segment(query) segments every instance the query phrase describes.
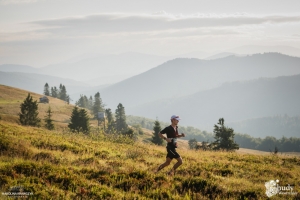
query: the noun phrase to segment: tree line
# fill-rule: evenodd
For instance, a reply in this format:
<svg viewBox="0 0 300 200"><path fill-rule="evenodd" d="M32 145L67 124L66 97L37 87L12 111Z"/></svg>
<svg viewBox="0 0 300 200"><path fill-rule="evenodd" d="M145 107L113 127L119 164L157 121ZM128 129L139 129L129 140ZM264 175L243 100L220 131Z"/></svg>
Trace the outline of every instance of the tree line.
<svg viewBox="0 0 300 200"><path fill-rule="evenodd" d="M91 111L94 115L91 117L89 116L88 109L79 107L79 102L73 109L70 118L70 122L68 125L69 130L77 133L81 132L85 134L90 134L90 118L97 119L98 112L105 112L107 121L107 129L105 130L107 133L122 134L133 138L134 130L129 127L126 121L125 107L120 103L118 105L115 111L115 115L114 116L110 108L105 109L99 92L94 95L94 99L91 105ZM22 125L24 125L40 127L41 123L41 120L38 116L38 102L33 100L33 99L29 92L28 95L20 106L19 121ZM44 119L46 129L52 130L55 128L53 123L51 107L49 106Z"/></svg>
<svg viewBox="0 0 300 200"><path fill-rule="evenodd" d="M220 118L218 123L214 125L214 137L215 141L209 144L205 142L200 146L197 141L196 139L190 139L189 141L189 145L190 149L199 149L201 148L207 150L207 149L216 150L224 150L231 151L239 149L239 144L235 143L234 138L235 134L233 129L225 126L223 118ZM157 119L154 123L152 140L153 144L161 145L165 142L158 135L161 130L162 130L160 124L158 120Z"/></svg>
<svg viewBox="0 0 300 200"><path fill-rule="evenodd" d="M283 136L281 139L276 139L275 137L269 136L263 139L259 138L254 138L249 135L245 134L234 133L233 129L224 126L224 121L220 120L214 128L214 134L210 133L191 127L179 127L181 128L180 132L186 133L187 139L191 141L191 145L192 149L199 141L203 145L213 144L216 146L217 143L221 145L220 148L224 148L224 145L235 146L234 144L238 144L242 148L246 148L267 151L273 151L275 148L282 152L300 152L300 138L293 137L289 138ZM120 102L117 107L114 114L110 108L105 109L99 92L95 94L91 108L92 108L93 118L97 118L97 112L105 112L106 115L107 125L106 133L115 133L127 135L132 137L136 134L143 134L142 128L149 128L149 126L152 122L152 128L155 133L152 138L152 142L159 144L163 143L157 135L157 134L161 129L161 123L164 126L170 125L166 123L162 123L157 120L149 122L146 118L138 117L126 116L124 107ZM33 100L29 93L27 97L20 107L19 120L22 125L36 126L40 126L41 121L38 117L38 102ZM70 117L69 129L74 132L82 132L88 134L90 130L89 122L90 118L86 108L80 108L79 106L75 106ZM53 124L51 107L49 107L44 120L46 128L50 130L54 129L54 124ZM134 128L129 128L127 121L129 121L129 124ZM224 132L227 138L227 139L222 137Z"/></svg>
<svg viewBox="0 0 300 200"><path fill-rule="evenodd" d="M58 88L55 86L50 88L49 84L47 82L44 86L44 90L43 94L47 96L49 96L60 99L67 102L69 104L71 100L69 95L67 93L66 87L64 85L60 84Z"/></svg>
<svg viewBox="0 0 300 200"><path fill-rule="evenodd" d="M247 134L235 133L234 140L239 146L241 148L245 148L258 150L265 151L273 151L277 147L279 151L284 152L300 152L300 138L292 137L288 138L283 136L282 138L278 139L272 136L270 136L263 138L254 138ZM195 141L206 145L212 143L215 139L214 134L206 131L202 131L196 128L188 126L187 127L179 126L180 132L186 133L185 139ZM129 125L139 125L143 128L152 129L156 122L153 120L142 117L132 116L127 116L127 121ZM165 127L170 124L164 122L158 121L161 127Z"/></svg>

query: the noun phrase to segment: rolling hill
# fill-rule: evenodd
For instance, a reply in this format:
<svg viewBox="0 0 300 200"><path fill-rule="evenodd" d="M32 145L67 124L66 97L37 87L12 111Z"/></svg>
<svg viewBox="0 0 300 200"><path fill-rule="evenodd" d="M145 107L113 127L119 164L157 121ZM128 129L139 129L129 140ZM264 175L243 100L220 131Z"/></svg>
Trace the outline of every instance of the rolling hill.
<svg viewBox="0 0 300 200"><path fill-rule="evenodd" d="M42 71L40 69L25 65L20 65L6 64L2 64L4 65L0 65L0 71L3 72L13 72L30 73L42 73Z"/></svg>
<svg viewBox="0 0 300 200"><path fill-rule="evenodd" d="M276 115L268 117L255 118L228 123L228 126L233 127L236 132L242 133L246 133L252 136L253 137L259 137L272 136L277 138L286 137L295 137L299 138L300 136L300 116L289 116L285 114L286 115Z"/></svg>
<svg viewBox="0 0 300 200"><path fill-rule="evenodd" d="M37 100L39 102L39 98L43 96L43 95L29 91L24 90L17 88L12 87L3 85L0 85L0 111L1 121L5 121L18 123L18 114L20 111L20 105L24 100L27 96L29 92L33 98L33 100ZM73 107L72 105L69 105L65 102L59 99L51 97L47 97L49 98L49 104L39 103L39 117L43 119L49 106L50 106L53 113L53 117L54 123L57 128L66 128L69 122Z"/></svg>
<svg viewBox="0 0 300 200"><path fill-rule="evenodd" d="M179 142L182 146L178 150L184 160L182 165L177 170L175 176L170 176L165 173L173 166L168 166L158 173L155 172L158 166L165 161L166 150L164 146L159 146L148 143L135 142L125 138L120 139L115 135L105 134L94 128L89 135L72 133L65 129L58 129L51 131L41 128L18 125L14 120L6 118L10 116L16 116L21 102L26 96L28 91L1 85L0 94L0 189L2 196L11 192L23 192L23 196L30 193L30 198L41 199L170 199L178 200L185 199L223 199L231 200L240 199L262 199L266 198L265 182L275 179L279 179L282 185L292 184L297 195L275 195L272 199L277 200L282 199L293 200L299 198L300 190L299 191L300 160L297 156L285 155L272 155L268 153L263 154L257 151L250 151L243 149L239 152L188 150L185 140ZM50 97L50 104L54 112L55 124L61 123L63 128L67 123L65 115L70 115L72 107L59 100ZM48 108L49 104L39 104L40 115ZM40 94L31 93L35 100ZM22 190L15 190L17 186ZM144 134L150 136L150 132Z"/></svg>
<svg viewBox="0 0 300 200"><path fill-rule="evenodd" d="M279 178L281 185L293 184L296 195L276 195L271 198L277 200L281 199L294 200L299 198L299 192L300 159L294 156L253 155L230 152L196 151L182 149L178 150L184 159L183 165L178 168L175 176L170 176L165 173L172 167L167 167L158 173L155 173L156 168L165 161L165 147L123 140L119 141L101 134L96 137L92 135L86 135L57 131L50 131L40 128L25 127L10 123L0 121L0 146L1 150L0 159L0 189L2 193L19 192L11 189L17 186L21 187L23 194L27 192L32 194L29 198L44 199L169 199L179 200L184 199L201 199L205 200L214 199L225 200L248 199L266 199L266 193L265 182Z"/></svg>
<svg viewBox="0 0 300 200"><path fill-rule="evenodd" d="M285 75L292 75L300 73L300 58L288 56L276 53L267 53L263 54L258 54L250 56L242 57L229 56L229 57L209 61L196 59L174 59L148 71L105 88L100 91L104 101L109 106L114 107L121 101L124 106L128 108L161 99L175 99L182 96L218 87L226 82L232 81L256 79L262 77L275 77Z"/></svg>
<svg viewBox="0 0 300 200"><path fill-rule="evenodd" d="M41 71L46 74L59 77L72 79L93 84L94 86L106 84L110 84L115 83L135 75L139 74L148 70L170 59L170 57L159 56L137 53L131 52L115 55L100 55L88 58L83 59L75 62L69 63L63 63L59 64L51 65L41 68Z"/></svg>
<svg viewBox="0 0 300 200"><path fill-rule="evenodd" d="M70 96L71 98L74 102L78 100L82 91L86 91L94 88L92 87L87 84L69 79L61 78L53 76L41 74L34 73L12 72L4 72L0 71L0 84L6 85L19 88L37 93L43 93L45 83L47 82L49 84L50 88L55 86L58 88L60 84L66 85L67 93L71 95ZM101 86L96 87L101 89Z"/></svg>
<svg viewBox="0 0 300 200"><path fill-rule="evenodd" d="M210 131L219 118L224 117L226 122L231 122L238 121L265 116L270 116L284 114L291 116L297 116L300 112L300 108L299 104L300 100L300 93L298 92L300 84L300 75L295 75L293 76L285 76L274 78L264 78L248 81L231 82L214 89L203 91L180 98L153 102L139 106L131 110L131 114L153 118L158 117L161 119L168 119L170 114L176 113L182 117L181 124L193 126ZM263 128L260 132L260 136L263 137L268 135L269 131L263 134ZM287 135L292 136L299 137L298 133L294 132ZM253 133L255 137L258 133ZM280 136L285 135L283 132Z"/></svg>

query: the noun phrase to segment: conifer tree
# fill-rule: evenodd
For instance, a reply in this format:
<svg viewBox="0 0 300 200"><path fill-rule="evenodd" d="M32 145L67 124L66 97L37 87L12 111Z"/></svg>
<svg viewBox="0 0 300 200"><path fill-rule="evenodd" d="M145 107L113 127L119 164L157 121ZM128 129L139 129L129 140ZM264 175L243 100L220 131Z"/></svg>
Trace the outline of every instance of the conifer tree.
<svg viewBox="0 0 300 200"><path fill-rule="evenodd" d="M105 110L106 118L108 123L107 124L107 132L109 132L109 133L113 131L115 128L115 122L112 112L110 108L109 108Z"/></svg>
<svg viewBox="0 0 300 200"><path fill-rule="evenodd" d="M86 134L89 133L90 130L89 117L87 112L86 109L80 109L79 111L79 115L80 125L79 123L80 129L81 131Z"/></svg>
<svg viewBox="0 0 300 200"><path fill-rule="evenodd" d="M44 87L44 95L49 96L50 96L49 86L47 82Z"/></svg>
<svg viewBox="0 0 300 200"><path fill-rule="evenodd" d="M54 126L53 121L51 117L52 117L52 113L51 108L49 105L47 112L46 112L47 114L44 119L45 123L45 127L49 130L53 130L54 128Z"/></svg>
<svg viewBox="0 0 300 200"><path fill-rule="evenodd" d="M38 105L37 101L33 101L32 97L29 92L28 95L28 96L20 106L21 112L17 115L19 115L19 120L22 125L36 126L39 127L40 125L40 119L38 116Z"/></svg>
<svg viewBox="0 0 300 200"><path fill-rule="evenodd" d="M79 110L77 106L75 106L72 111L72 112L69 125L68 126L72 132L76 132L75 131L79 133L80 129L79 123L80 124Z"/></svg>
<svg viewBox="0 0 300 200"><path fill-rule="evenodd" d="M53 89L53 87L51 87L51 96L55 98L58 98L58 91L55 85Z"/></svg>
<svg viewBox="0 0 300 200"><path fill-rule="evenodd" d="M77 108L79 107L75 106L72 112L71 119L70 117L70 122L68 126L72 132L75 132L80 133L78 132L88 133L90 128L89 125L89 118L86 110L84 109L79 109Z"/></svg>
<svg viewBox="0 0 300 200"><path fill-rule="evenodd" d="M157 119L154 123L153 131L155 132L153 132L152 141L153 143L158 145L162 145L163 143L163 139L158 136L160 135L158 135L161 130L161 128L160 124L158 120Z"/></svg>
<svg viewBox="0 0 300 200"><path fill-rule="evenodd" d="M66 87L63 85L61 85L60 88L59 98L64 101L67 101L67 94Z"/></svg>
<svg viewBox="0 0 300 200"><path fill-rule="evenodd" d="M232 150L239 149L239 145L234 142L234 130L231 128L225 127L223 118L220 118L218 123L216 124L218 125L214 125L214 131L213 131L215 134L214 138L217 139L211 144L213 144L213 148L214 150L218 150L223 149L228 151Z"/></svg>
<svg viewBox="0 0 300 200"><path fill-rule="evenodd" d="M74 104L76 105L83 108L88 108L89 106L89 102L86 96L84 95L80 95L80 96L79 100Z"/></svg>
<svg viewBox="0 0 300 200"><path fill-rule="evenodd" d="M125 109L121 103L119 103L115 112L116 124L116 130L123 133L127 132L128 126L126 122L126 120Z"/></svg>
<svg viewBox="0 0 300 200"><path fill-rule="evenodd" d="M94 97L93 112L95 118L97 118L98 114L98 112L104 112L104 108L101 97L100 98L100 94L101 93L97 92Z"/></svg>

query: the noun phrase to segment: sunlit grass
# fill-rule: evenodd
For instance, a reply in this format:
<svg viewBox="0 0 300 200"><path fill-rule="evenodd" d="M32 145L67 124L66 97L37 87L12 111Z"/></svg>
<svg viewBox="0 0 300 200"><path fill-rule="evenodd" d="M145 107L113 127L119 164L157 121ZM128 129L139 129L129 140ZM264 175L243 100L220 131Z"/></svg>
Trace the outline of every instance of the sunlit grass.
<svg viewBox="0 0 300 200"><path fill-rule="evenodd" d="M108 137L102 134L98 134L94 128L92 136L71 133L67 131L50 131L40 128L24 127L12 123L0 121L0 130L1 148L0 165L0 191L8 191L11 186L22 185L28 190L33 191L37 198L53 198L78 199L82 197L88 199L119 199L123 197L127 199L133 198L146 199L249 199L266 199L264 183L272 179L279 179L282 184L295 184L295 190L299 191L300 160L296 157L282 157L271 155L266 156L254 155L246 155L230 152L197 151L182 149L177 149L183 158L183 164L172 177L165 175L172 165L158 173L154 173L157 167L165 161L165 147L139 142L122 141L114 136ZM276 195L271 199L282 199L282 195ZM283 196L287 199L293 199L293 196Z"/></svg>

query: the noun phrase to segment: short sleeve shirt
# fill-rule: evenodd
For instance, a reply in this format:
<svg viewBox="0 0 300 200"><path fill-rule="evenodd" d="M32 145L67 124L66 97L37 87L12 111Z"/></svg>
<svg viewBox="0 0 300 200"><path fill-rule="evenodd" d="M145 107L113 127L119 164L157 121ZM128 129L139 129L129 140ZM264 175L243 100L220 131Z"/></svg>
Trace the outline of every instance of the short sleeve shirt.
<svg viewBox="0 0 300 200"><path fill-rule="evenodd" d="M171 125L167 127L166 127L161 131L159 132L162 134L167 134L167 138L176 138L177 135L178 137L178 128L176 125L176 132L175 130Z"/></svg>
<svg viewBox="0 0 300 200"><path fill-rule="evenodd" d="M162 134L166 134L167 136L167 138L175 138L171 140L173 141L172 142L167 144L167 147L171 147L176 148L177 146L177 142L176 140L178 139L176 139L178 135L178 128L176 125L176 131L171 125L167 127L166 127L162 130L159 132Z"/></svg>

